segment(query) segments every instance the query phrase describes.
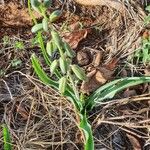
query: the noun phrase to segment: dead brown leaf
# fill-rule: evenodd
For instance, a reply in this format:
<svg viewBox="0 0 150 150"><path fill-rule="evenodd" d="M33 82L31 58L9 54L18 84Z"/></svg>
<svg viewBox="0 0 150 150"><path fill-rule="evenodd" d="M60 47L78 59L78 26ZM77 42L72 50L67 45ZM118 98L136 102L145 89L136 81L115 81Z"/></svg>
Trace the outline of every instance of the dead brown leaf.
<svg viewBox="0 0 150 150"><path fill-rule="evenodd" d="M66 33L64 36L63 35L65 42L66 40L67 44L68 42L72 49L78 48L77 47L80 41L84 39L85 38L86 38L88 31L87 29L85 29L81 30L75 31L71 33Z"/></svg>
<svg viewBox="0 0 150 150"><path fill-rule="evenodd" d="M92 70L92 71L87 74L87 75L89 78L89 80L85 82L86 81L82 82L82 84L80 88L82 92L88 94L93 91L95 90L103 84L106 83L107 80L99 70Z"/></svg>
<svg viewBox="0 0 150 150"><path fill-rule="evenodd" d="M87 37L87 34L91 31L88 29L79 29L80 27L79 23L75 23L77 22L74 23L69 26L72 31L73 32L67 32L63 34L63 37L66 42L70 44L69 45L71 46L72 49L78 48L77 47L80 41Z"/></svg>
<svg viewBox="0 0 150 150"><path fill-rule="evenodd" d="M138 139L131 135L130 134L126 134L129 140L130 141L133 148L133 150L142 150L140 143L139 143Z"/></svg>
<svg viewBox="0 0 150 150"><path fill-rule="evenodd" d="M88 65L90 61L90 57L86 51L81 51L77 52L77 58L76 56L77 62L80 66L84 66Z"/></svg>
<svg viewBox="0 0 150 150"><path fill-rule="evenodd" d="M103 66L99 67L99 69L100 71L106 79L109 80L111 79L113 74L114 74L114 70L110 70L105 67L106 66Z"/></svg>
<svg viewBox="0 0 150 150"><path fill-rule="evenodd" d="M84 93L89 94L89 93L94 91L98 88L104 84L109 80L111 79L114 72L114 70L109 70L104 67L100 66L102 67L99 67L96 69L93 68L87 75L87 77L90 79L87 81L82 83L81 87L81 91Z"/></svg>
<svg viewBox="0 0 150 150"><path fill-rule="evenodd" d="M116 68L118 61L118 59L114 57L113 59L112 57L112 60L108 62L105 66L108 70L114 70Z"/></svg>
<svg viewBox="0 0 150 150"><path fill-rule="evenodd" d="M80 28L80 26L79 22L76 22L74 23L70 25L69 24L69 29L72 31L79 30Z"/></svg>
<svg viewBox="0 0 150 150"><path fill-rule="evenodd" d="M94 67L95 67L99 66L102 60L103 54L102 50L101 52L100 50L96 55L94 61L93 59L93 63Z"/></svg>
<svg viewBox="0 0 150 150"><path fill-rule="evenodd" d="M101 84L107 83L106 82L107 80L102 73L98 70L95 75L95 77L96 81L100 83Z"/></svg>
<svg viewBox="0 0 150 150"><path fill-rule="evenodd" d="M145 39L148 39L150 35L149 31L147 30L146 29L143 33L142 37Z"/></svg>
<svg viewBox="0 0 150 150"><path fill-rule="evenodd" d="M29 115L27 111L24 109L26 108L24 108L20 105L16 105L17 111L23 118L23 120L27 120Z"/></svg>

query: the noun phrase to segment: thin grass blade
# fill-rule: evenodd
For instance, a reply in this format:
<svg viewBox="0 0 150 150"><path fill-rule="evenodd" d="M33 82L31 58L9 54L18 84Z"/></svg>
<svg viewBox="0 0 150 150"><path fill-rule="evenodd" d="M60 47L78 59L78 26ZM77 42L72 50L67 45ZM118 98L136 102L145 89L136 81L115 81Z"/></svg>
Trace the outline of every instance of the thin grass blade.
<svg viewBox="0 0 150 150"><path fill-rule="evenodd" d="M8 128L5 124L2 125L3 133L4 146L4 150L12 150L11 139L10 134Z"/></svg>

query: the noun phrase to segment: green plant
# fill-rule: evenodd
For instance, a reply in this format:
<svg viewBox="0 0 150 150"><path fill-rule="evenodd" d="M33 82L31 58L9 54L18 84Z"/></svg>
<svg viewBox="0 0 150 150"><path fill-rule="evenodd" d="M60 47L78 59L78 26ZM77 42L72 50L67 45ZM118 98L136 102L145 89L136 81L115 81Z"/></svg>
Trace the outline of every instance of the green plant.
<svg viewBox="0 0 150 150"><path fill-rule="evenodd" d="M21 41L15 41L14 43L14 47L15 49L19 49L20 50L25 48L24 43Z"/></svg>
<svg viewBox="0 0 150 150"><path fill-rule="evenodd" d="M4 150L12 150L11 140L10 135L8 128L4 123L2 126L3 133L2 131L3 135L4 145Z"/></svg>
<svg viewBox="0 0 150 150"><path fill-rule="evenodd" d="M40 2L36 0L31 0L31 5L34 10L40 13L43 17L42 23L37 23L35 18L30 7L30 0L28 0L28 5L30 14L32 17L35 24L32 28L32 32L37 33L38 41L41 48L42 53L46 63L50 68L50 75L44 71L36 55L34 53L31 58L33 68L38 76L43 82L43 83L52 87L60 92L62 96L64 96L73 104L80 119L79 126L82 130L84 134L84 150L94 150L94 140L91 126L88 121L88 111L91 111L93 107L100 105L102 101L109 100L114 97L116 93L130 86L150 82L150 77L134 77L128 78L118 79L107 84L101 87L94 92L88 97L79 91L78 87L78 83L82 80L88 80L83 70L78 66L72 63L72 59L75 55L71 48L67 43L63 41L59 34L53 25L53 21L54 21L60 16L61 12L57 10L50 15L46 13L46 8L52 4L48 2L45 6L46 0L40 3ZM44 41L42 37L42 33L46 34L51 35L51 39ZM55 52L59 53L59 58L54 58L52 57Z"/></svg>
<svg viewBox="0 0 150 150"><path fill-rule="evenodd" d="M134 55L134 58L136 58L136 63L139 64L137 63L141 62L145 65L150 63L150 37L147 38L143 39L142 38L142 43L141 48L136 51Z"/></svg>
<svg viewBox="0 0 150 150"><path fill-rule="evenodd" d="M21 65L22 63L23 62L19 59L16 58L12 60L11 63L12 67L17 67Z"/></svg>
<svg viewBox="0 0 150 150"><path fill-rule="evenodd" d="M149 64L150 62L150 38L149 33L146 33L145 31L146 36L145 34L146 37L143 36L141 43L141 47L140 48L136 50L131 59L131 60L135 59L136 60L136 64L140 63L140 62L144 64L145 65ZM145 26L149 24L150 22L150 6L147 6L146 9L148 12L148 14L145 18L144 22Z"/></svg>
<svg viewBox="0 0 150 150"><path fill-rule="evenodd" d="M5 74L6 73L5 70L0 68L0 77L3 77Z"/></svg>
<svg viewBox="0 0 150 150"><path fill-rule="evenodd" d="M7 45L9 45L11 43L10 40L9 36L4 36L2 39L2 40L4 47Z"/></svg>
<svg viewBox="0 0 150 150"><path fill-rule="evenodd" d="M147 6L145 10L148 11L148 15L146 16L144 21L145 25L148 25L150 22L150 5L148 6Z"/></svg>

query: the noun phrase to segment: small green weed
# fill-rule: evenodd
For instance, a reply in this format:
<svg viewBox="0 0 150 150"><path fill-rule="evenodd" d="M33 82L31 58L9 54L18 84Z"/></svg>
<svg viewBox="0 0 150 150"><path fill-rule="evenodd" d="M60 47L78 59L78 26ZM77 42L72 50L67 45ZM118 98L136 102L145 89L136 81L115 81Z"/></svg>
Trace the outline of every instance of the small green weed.
<svg viewBox="0 0 150 150"><path fill-rule="evenodd" d="M22 39L14 38L16 37L11 38L8 36L4 36L2 39L2 43L4 47L10 47L15 49L16 50L21 50L25 49L25 45L24 41L20 40Z"/></svg>
<svg viewBox="0 0 150 150"><path fill-rule="evenodd" d="M136 58L136 64L140 63L141 62L145 65L150 63L150 36L148 39L144 39L142 40L142 44L141 48L136 51L134 55L134 58Z"/></svg>
<svg viewBox="0 0 150 150"><path fill-rule="evenodd" d="M145 65L150 64L150 38L149 33L147 37L143 37L141 43L141 48L137 49L133 55L131 59L130 57L130 61L133 60L137 61L136 62L136 64L143 63ZM146 17L144 22L146 26L147 25L150 23L150 6L147 6L146 9L149 13L147 17Z"/></svg>
<svg viewBox="0 0 150 150"><path fill-rule="evenodd" d="M24 43L21 41L15 41L14 46L15 49L22 50L25 48Z"/></svg>
<svg viewBox="0 0 150 150"><path fill-rule="evenodd" d="M148 6L147 6L145 10L148 11L148 15L146 17L144 21L145 25L148 25L150 22L150 5Z"/></svg>
<svg viewBox="0 0 150 150"><path fill-rule="evenodd" d="M2 127L3 138L4 144L4 150L12 150L11 138L10 135L8 127L7 128L6 124L3 124Z"/></svg>
<svg viewBox="0 0 150 150"><path fill-rule="evenodd" d="M15 67L16 68L22 65L22 61L19 59L16 58L12 60L11 63L12 67Z"/></svg>
<svg viewBox="0 0 150 150"><path fill-rule="evenodd" d="M10 45L11 42L9 36L5 36L2 38L2 42L5 48L6 45Z"/></svg>

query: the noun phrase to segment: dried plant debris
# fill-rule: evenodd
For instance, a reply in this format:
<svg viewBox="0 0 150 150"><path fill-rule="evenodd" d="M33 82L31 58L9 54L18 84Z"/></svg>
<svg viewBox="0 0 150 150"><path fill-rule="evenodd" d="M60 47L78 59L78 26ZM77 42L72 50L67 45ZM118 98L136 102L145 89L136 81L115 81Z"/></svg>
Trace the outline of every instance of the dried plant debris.
<svg viewBox="0 0 150 150"><path fill-rule="evenodd" d="M7 4L3 5L0 5L0 20L1 24L0 26L7 27L13 27L20 26L18 27L25 26L23 27L27 26L31 26L32 24L32 19L29 14L28 12L28 8L24 8L22 7L18 4L11 2L10 2L6 5ZM39 13L35 13L36 17L39 18L41 17L37 14Z"/></svg>
<svg viewBox="0 0 150 150"><path fill-rule="evenodd" d="M80 137L80 133L77 128L76 124L76 117L71 115L75 113L74 112L71 105L64 99L60 98L60 96L55 92L53 90L43 86L33 78L29 76L26 79L26 75L22 76L19 73L18 75L22 81L22 82L18 88L19 88L20 93L13 95L13 99L7 103L1 102L0 109L1 111L3 105L5 106L4 111L5 121L11 129L12 137L12 143L16 143L14 146L14 149L20 149L24 148L27 149L36 148L44 150L45 149L58 149L67 147L72 147L72 149L82 148L81 140L78 141L76 136ZM11 83L11 88L9 84L10 92L14 92L11 89L15 87L15 83ZM0 119L2 120L4 116L0 115ZM17 148L15 145L17 144ZM6 81L9 82L9 80ZM23 89L20 88L23 87Z"/></svg>
<svg viewBox="0 0 150 150"><path fill-rule="evenodd" d="M121 77L131 76L129 69L123 66L127 56L134 53L141 43L141 33L143 38L148 38L149 34L149 26L144 27L144 17L145 19L144 3L149 1L119 1L115 2L110 0L101 2L101 6L89 7L74 5L71 7L73 1L67 1L64 6L64 18L58 18L58 31L63 20L67 18L67 31L60 32L62 36L67 41L77 54L74 62L78 64L84 68L89 79L90 80L82 82L80 89L84 93L89 94L107 82L111 81L115 76L114 71L119 67L123 69ZM83 150L83 138L76 124L79 121L71 104L61 97L53 90L42 84L42 83L30 76L33 72L29 64L29 50L33 50L37 53L37 47L26 49L21 54L19 50L12 54L12 48L8 50L6 45L6 52L0 51L1 64L0 67L6 69L8 68L10 59L16 54L22 57L26 65L19 68L28 69L28 76L20 72L13 73L14 70L9 69L10 75L4 76L0 83L0 118L1 122L5 122L10 130L14 150L21 149L38 149L42 150L51 149L58 149ZM95 139L95 150L107 150L111 149L118 150L136 150L140 149L149 150L149 116L150 94L140 95L145 93L149 93L150 89L149 83L144 85L136 86L127 89L115 97L117 100L103 103L101 107L96 108L91 112L90 121L93 128ZM0 5L0 34L9 36L14 35L18 35L27 39L31 34L26 27L32 25L31 19L29 15L26 7L22 7L13 1L9 2L5 0L3 5ZM146 76L150 75L149 66L138 68ZM66 12L66 8L72 9L73 14ZM58 1L53 3L59 3L59 9L63 2ZM35 14L38 19L42 16ZM4 144L0 142L0 148ZM22 30L25 30L24 35Z"/></svg>
<svg viewBox="0 0 150 150"><path fill-rule="evenodd" d="M83 81L80 88L82 92L88 94L95 90L102 85L108 81L113 77L113 74L115 70L116 66L116 61L115 59L110 62L106 65L103 65L102 62L103 52L101 51L97 51L95 50L94 52L89 50L82 50L77 52L77 56L76 60L79 65L84 67L87 73L88 80L87 81Z"/></svg>

